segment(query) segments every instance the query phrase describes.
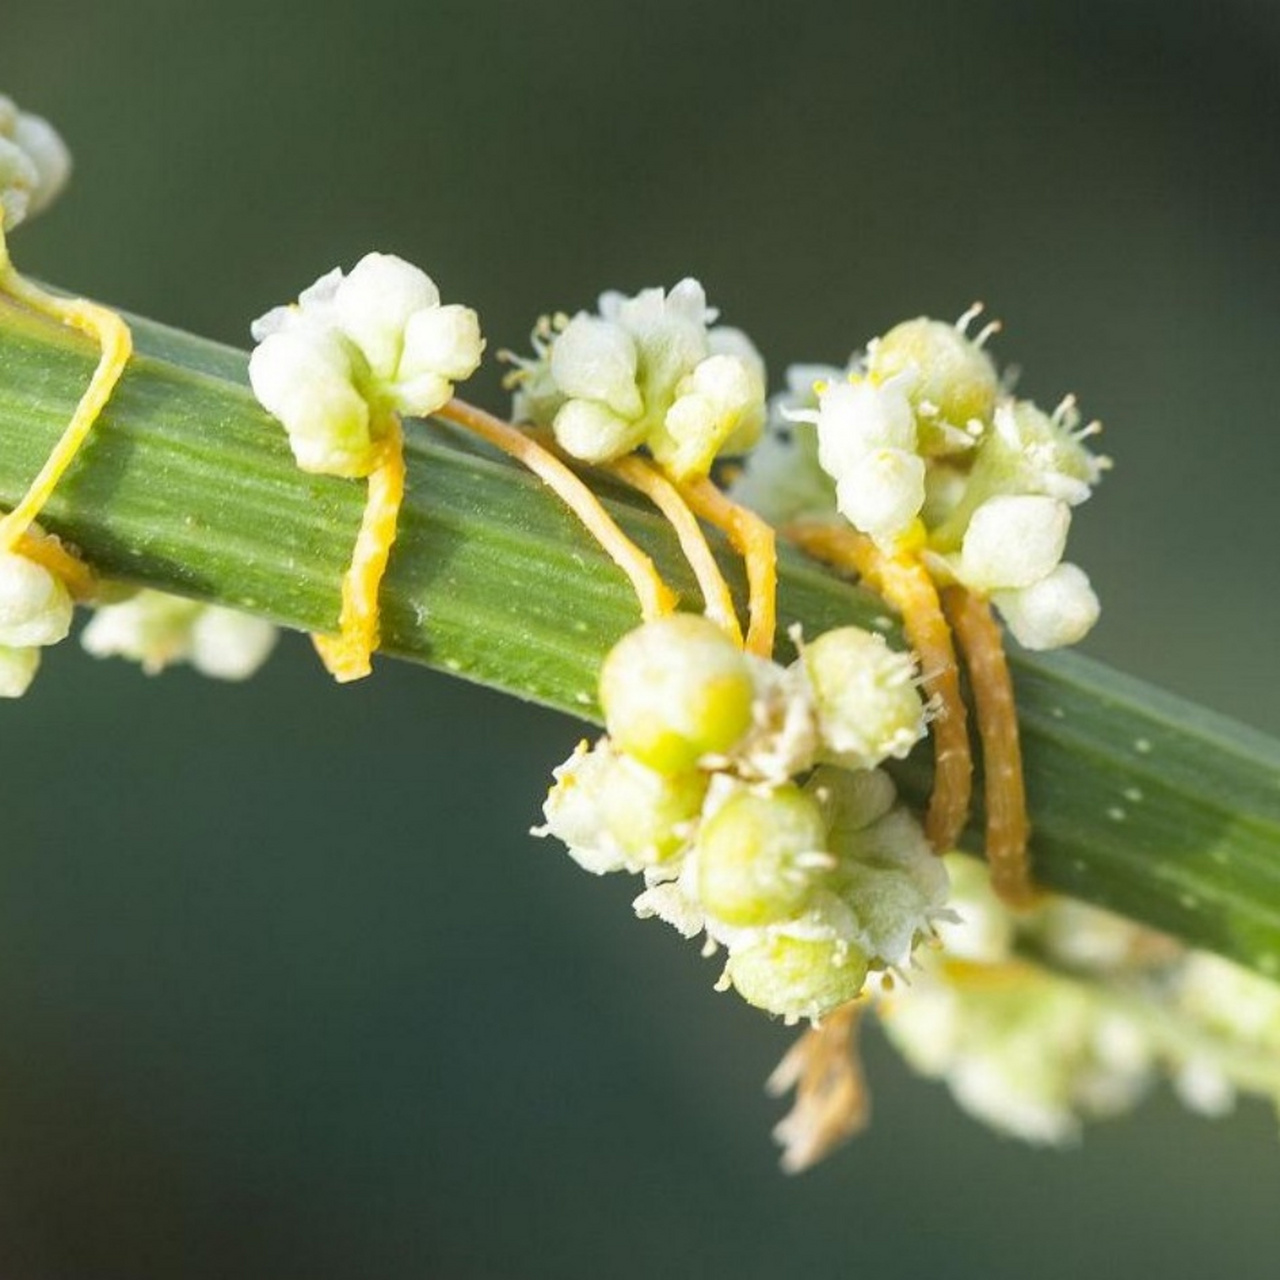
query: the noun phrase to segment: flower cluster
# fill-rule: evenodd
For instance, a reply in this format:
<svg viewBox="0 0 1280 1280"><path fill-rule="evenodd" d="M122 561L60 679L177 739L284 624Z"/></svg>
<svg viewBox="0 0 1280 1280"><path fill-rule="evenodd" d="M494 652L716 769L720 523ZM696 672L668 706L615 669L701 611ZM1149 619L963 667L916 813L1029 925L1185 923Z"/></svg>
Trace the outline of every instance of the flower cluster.
<svg viewBox="0 0 1280 1280"><path fill-rule="evenodd" d="M298 466L311 472L350 477L365 476L378 465L387 414L429 415L445 404L453 394L453 384L470 376L478 366L485 346L475 311L461 305L442 305L436 284L422 270L393 255L370 253L346 275L336 268L302 292L296 304L272 309L252 324L256 346L250 361L249 376L257 399L285 426Z"/></svg>
<svg viewBox="0 0 1280 1280"><path fill-rule="evenodd" d="M541 426L549 426L563 451L589 463L607 462L646 445L663 470L677 479L706 475L718 454L745 452L759 439L765 419L765 372L760 354L740 330L714 325L719 313L708 305L700 282L687 277L666 293L660 288L648 288L631 298L613 291L600 296L598 313L544 318L533 332L534 359L516 358L514 417Z"/></svg>
<svg viewBox="0 0 1280 1280"><path fill-rule="evenodd" d="M791 371L789 392L776 401L771 441L755 455L739 487L738 495L777 521L840 514L890 556L903 547L922 552L935 580L958 583L993 602L1020 643L1035 650L1078 642L1098 619L1098 602L1083 571L1062 559L1073 508L1087 498L1109 462L1086 448L1097 424L1083 425L1070 397L1052 414L1004 392L983 340L966 335L967 316L956 326L921 317L898 325L853 358L845 370L804 365Z"/></svg>
<svg viewBox="0 0 1280 1280"><path fill-rule="evenodd" d="M39 666L42 648L62 640L69 633L73 612L73 603L69 590L60 577L32 559L18 553L0 552L0 697L15 698L25 693Z"/></svg>
<svg viewBox="0 0 1280 1280"><path fill-rule="evenodd" d="M870 972L903 968L946 907L947 877L912 815L897 803L893 784L876 764L906 754L923 733L924 714L911 659L889 649L882 638L851 626L821 635L787 668L744 653L705 617L679 614L643 626L622 639L606 658L599 691L609 734L589 748L585 741L556 773L539 833L556 835L583 867L596 873L624 870L643 874L647 886L634 905L641 916L659 916L690 938L705 930L710 950L722 945L729 954L723 978L750 1003L789 1020L821 1017L860 995Z"/></svg>
<svg viewBox="0 0 1280 1280"><path fill-rule="evenodd" d="M122 600L98 607L80 637L84 650L97 657L119 656L139 663L147 674L155 674L172 665L187 662L203 675L227 681L247 680L267 660L278 638L278 630L265 620L233 610L144 588Z"/></svg>
<svg viewBox="0 0 1280 1280"><path fill-rule="evenodd" d="M920 1073L945 1080L961 1106L996 1129L1032 1142L1057 1144L1077 1138L1084 1120L1115 1115L1131 1108L1163 1072L1187 1105L1209 1115L1228 1110L1237 1091L1261 1094L1280 1106L1280 987L1215 956L1187 950L1160 934L1073 900L1051 897L1034 913L1015 917L992 893L980 865L960 856L948 858L957 921L938 925L942 946L924 958L923 971L878 998L876 1007L890 1040Z"/></svg>
<svg viewBox="0 0 1280 1280"><path fill-rule="evenodd" d="M28 217L38 214L60 193L70 175L71 157L59 135L44 118L19 110L8 97L0 95L0 230L11 230Z"/></svg>

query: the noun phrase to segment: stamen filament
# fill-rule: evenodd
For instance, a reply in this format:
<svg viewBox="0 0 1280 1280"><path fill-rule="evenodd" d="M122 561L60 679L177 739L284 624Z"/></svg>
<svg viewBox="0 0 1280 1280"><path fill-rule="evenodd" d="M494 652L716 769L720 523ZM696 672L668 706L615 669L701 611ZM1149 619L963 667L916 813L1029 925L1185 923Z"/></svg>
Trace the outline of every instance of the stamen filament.
<svg viewBox="0 0 1280 1280"><path fill-rule="evenodd" d="M648 622L674 611L676 597L659 575L651 559L625 535L587 485L563 462L528 434L474 406L455 398L437 411L435 415L466 429L523 464L564 502L629 579L640 603L643 619Z"/></svg>

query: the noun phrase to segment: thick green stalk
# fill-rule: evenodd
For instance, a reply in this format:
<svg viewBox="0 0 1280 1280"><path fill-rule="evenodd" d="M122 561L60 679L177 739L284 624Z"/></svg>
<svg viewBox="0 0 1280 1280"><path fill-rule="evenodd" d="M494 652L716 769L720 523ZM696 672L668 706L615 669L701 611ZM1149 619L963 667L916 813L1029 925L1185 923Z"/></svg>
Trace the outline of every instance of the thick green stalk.
<svg viewBox="0 0 1280 1280"><path fill-rule="evenodd" d="M1015 674L1025 752L1036 875L1044 884L1106 905L1280 977L1280 743L1077 656L1018 659ZM280 430L248 392L243 353L137 319L137 354L94 434L44 513L46 526L77 544L101 574L231 604L306 630L333 630L339 606L339 585L361 514L363 485L298 472ZM506 461L480 456L458 435L433 425L410 423L409 492L384 593L385 649L587 718L599 718L594 693L598 664L611 643L637 622L636 607L623 578L549 493ZM14 503L68 417L94 362L89 343L6 302L0 302L0 506ZM779 617L813 634L850 620L890 627L879 601L793 556L783 554ZM664 572L696 608L697 596L671 535L659 520L619 496L609 502L624 528L650 549ZM921 801L930 777L926 750L898 771L907 792Z"/></svg>

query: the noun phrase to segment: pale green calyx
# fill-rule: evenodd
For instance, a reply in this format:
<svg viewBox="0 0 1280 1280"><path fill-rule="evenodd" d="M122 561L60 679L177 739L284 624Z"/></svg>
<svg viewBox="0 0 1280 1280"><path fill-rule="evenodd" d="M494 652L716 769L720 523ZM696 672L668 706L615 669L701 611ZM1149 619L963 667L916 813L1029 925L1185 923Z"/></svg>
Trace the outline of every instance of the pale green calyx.
<svg viewBox="0 0 1280 1280"><path fill-rule="evenodd" d="M71 171L71 157L59 135L44 118L19 110L10 98L0 95L0 207L3 213L3 231L9 231L27 218L37 215L53 201L65 185Z"/></svg>
<svg viewBox="0 0 1280 1280"><path fill-rule="evenodd" d="M677 614L648 623L625 636L608 655L601 673L600 696L609 733L618 748L651 768L669 776L688 772L707 756L724 755L742 739L752 723L753 682L746 658L718 626L700 615Z"/></svg>
<svg viewBox="0 0 1280 1280"><path fill-rule="evenodd" d="M774 788L737 790L703 821L697 837L697 896L705 913L730 926L752 927L793 919L803 911L824 875L834 868L834 859L826 852L827 834L820 807L794 784Z"/></svg>
<svg viewBox="0 0 1280 1280"><path fill-rule="evenodd" d="M456 305L442 305L436 284L423 271L394 255L370 253L347 275L336 268L302 292L296 304L273 309L252 324L256 346L248 367L254 392L263 406L285 426L298 464L303 470L343 476L362 476L377 466L385 416L390 413L425 416L442 407L453 395L454 383L470 376L478 366L485 346L474 310Z"/></svg>
<svg viewBox="0 0 1280 1280"><path fill-rule="evenodd" d="M852 769L870 769L887 758L904 758L925 733L925 707L919 693L916 666L911 656L891 649L882 636L852 626L827 632L801 648L803 666L813 691L822 740L828 757Z"/></svg>
<svg viewBox="0 0 1280 1280"><path fill-rule="evenodd" d="M670 778L615 750L608 738L602 738L592 747L581 741L570 759L554 771L555 782L544 805L545 826L534 830L537 835L553 835L564 842L577 863L598 875L619 870L638 871L666 863L687 848L702 807L708 784L707 775L696 771Z"/></svg>
<svg viewBox="0 0 1280 1280"><path fill-rule="evenodd" d="M771 933L732 951L726 966L726 977L747 1002L791 1023L802 1019L816 1020L857 998L863 989L868 973L867 957L851 943L827 938L810 938Z"/></svg>
<svg viewBox="0 0 1280 1280"><path fill-rule="evenodd" d="M701 284L686 278L669 291L648 288L632 298L613 292L600 296L598 313L543 318L533 330L534 357L515 359L513 414L517 419L551 427L561 448L579 460L598 463L611 460L645 444L668 473L679 479L705 475L719 453L747 451L758 439L765 419L765 370L758 352L739 330L713 327L718 313L707 305Z"/></svg>
<svg viewBox="0 0 1280 1280"><path fill-rule="evenodd" d="M211 605L145 588L125 600L96 608L80 639L84 649L95 657L122 657L138 663L149 676L174 664L187 663L206 676L227 681L242 681L255 673L268 658L278 638L278 630L268 621L224 607Z"/></svg>

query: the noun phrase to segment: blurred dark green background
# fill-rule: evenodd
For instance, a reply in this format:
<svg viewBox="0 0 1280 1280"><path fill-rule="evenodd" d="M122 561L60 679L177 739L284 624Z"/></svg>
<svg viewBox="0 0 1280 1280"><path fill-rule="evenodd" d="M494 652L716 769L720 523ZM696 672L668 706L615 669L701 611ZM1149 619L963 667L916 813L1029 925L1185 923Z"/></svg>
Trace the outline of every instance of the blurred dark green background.
<svg viewBox="0 0 1280 1280"><path fill-rule="evenodd" d="M1275 1276L1280 1155L1273 1119L1257 1105L1218 1125L1184 1116L1165 1095L1066 1154L1040 1153L991 1137L874 1045L875 1126L864 1139L800 1181L776 1173L761 1082L790 1035L710 988L715 969L663 928L629 918L630 884L595 881L523 833L578 729L567 721L420 670L387 664L365 685L336 689L295 637L254 684L234 690L55 651L31 698L3 710L4 843L0 861L0 1277L9 1280L171 1277L1018 1276ZM925 311L953 317L980 296L1007 322L996 352L1026 369L1023 388L1050 403L1069 389L1106 422L1117 471L1077 520L1076 545L1107 606L1092 653L1273 732L1280 731L1276 347L1280 297L1280 11L1274 0L840 3L478 3L6 0L0 16L0 88L56 121L77 154L77 181L54 213L16 238L20 265L49 280L241 345L250 317L371 247L404 253L481 311L492 348L520 345L535 314L694 272L772 361L836 359L894 320ZM477 395L500 404L492 373Z"/></svg>

